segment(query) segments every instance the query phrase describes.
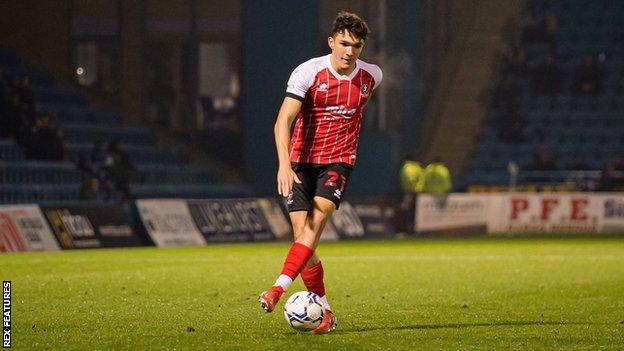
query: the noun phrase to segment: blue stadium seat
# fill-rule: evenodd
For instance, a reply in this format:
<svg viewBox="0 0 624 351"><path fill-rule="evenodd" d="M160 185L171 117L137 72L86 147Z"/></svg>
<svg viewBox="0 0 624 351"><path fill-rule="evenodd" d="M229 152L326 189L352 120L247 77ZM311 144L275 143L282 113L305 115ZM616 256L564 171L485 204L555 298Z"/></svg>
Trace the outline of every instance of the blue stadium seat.
<svg viewBox="0 0 624 351"><path fill-rule="evenodd" d="M71 183L80 181L80 173L74 164L57 162L31 161L15 161L13 162L0 162L0 183Z"/></svg>
<svg viewBox="0 0 624 351"><path fill-rule="evenodd" d="M29 68L31 67L25 69L26 73L29 77L31 85L35 85L39 86L50 87L54 84L54 77L48 72L41 69L35 68Z"/></svg>
<svg viewBox="0 0 624 351"><path fill-rule="evenodd" d="M49 114L53 120L60 124L69 123L82 123L108 125L118 125L119 123L118 119L109 111L87 107L61 105L57 104L49 104L37 103L36 108L38 112Z"/></svg>
<svg viewBox="0 0 624 351"><path fill-rule="evenodd" d="M131 184L131 193L138 198L232 198L249 197L254 195L253 191L250 186L244 185L214 184L208 185L186 184L159 184L155 185L151 184Z"/></svg>
<svg viewBox="0 0 624 351"><path fill-rule="evenodd" d="M14 51L7 49L2 48L1 50L0 48L0 65L6 69L16 67L20 67L21 65L21 61L19 57Z"/></svg>
<svg viewBox="0 0 624 351"><path fill-rule="evenodd" d="M69 106L84 106L86 103L84 96L74 90L55 87L37 86L35 85L31 87L34 93L36 102L43 104L57 104Z"/></svg>
<svg viewBox="0 0 624 351"><path fill-rule="evenodd" d="M131 162L135 165L146 164L160 164L177 165L181 166L187 162L186 156L176 147L171 147L142 145L129 144L125 146ZM66 143L66 149L70 160L74 161L78 159L80 155L89 155L94 145L90 143Z"/></svg>
<svg viewBox="0 0 624 351"><path fill-rule="evenodd" d="M62 184L52 183L24 184L5 183L0 185L0 203L31 203L54 202L74 202L79 200L79 195L80 183L68 183Z"/></svg>
<svg viewBox="0 0 624 351"><path fill-rule="evenodd" d="M194 166L188 165L180 166L172 166L147 164L148 165L137 165L134 178L136 183L161 183L182 184L199 183L203 184L212 183L216 183L222 180L215 168L211 166Z"/></svg>
<svg viewBox="0 0 624 351"><path fill-rule="evenodd" d="M24 154L20 147L17 145L13 139L0 139L0 160L6 161L7 160L20 160L25 158Z"/></svg>
<svg viewBox="0 0 624 351"><path fill-rule="evenodd" d="M80 123L63 123L62 126L64 134L64 141L72 143L86 143L98 140L110 141L118 139L125 143L140 144L155 144L155 139L145 127L131 126L119 126L111 127Z"/></svg>

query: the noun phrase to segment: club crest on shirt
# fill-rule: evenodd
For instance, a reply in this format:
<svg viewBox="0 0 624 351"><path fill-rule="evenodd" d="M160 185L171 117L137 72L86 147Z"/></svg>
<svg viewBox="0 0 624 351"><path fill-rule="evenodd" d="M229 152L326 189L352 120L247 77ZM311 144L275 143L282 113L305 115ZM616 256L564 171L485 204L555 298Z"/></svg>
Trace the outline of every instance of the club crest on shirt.
<svg viewBox="0 0 624 351"><path fill-rule="evenodd" d="M369 95L370 89L370 85L366 83L364 84L362 84L360 88L361 92L361 94L363 97L367 97Z"/></svg>
<svg viewBox="0 0 624 351"><path fill-rule="evenodd" d="M326 83L320 83L317 88L317 91L322 92L327 92L328 90L328 84Z"/></svg>

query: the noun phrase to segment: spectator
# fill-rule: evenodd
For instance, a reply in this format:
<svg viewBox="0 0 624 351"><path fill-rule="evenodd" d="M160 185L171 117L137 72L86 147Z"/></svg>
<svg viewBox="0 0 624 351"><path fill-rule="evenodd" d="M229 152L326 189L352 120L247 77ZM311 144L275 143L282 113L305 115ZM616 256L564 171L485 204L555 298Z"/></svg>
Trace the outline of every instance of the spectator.
<svg viewBox="0 0 624 351"><path fill-rule="evenodd" d="M82 182L80 192L80 199L85 200L96 200L100 198L100 184L99 179L93 176L88 177L84 177Z"/></svg>
<svg viewBox="0 0 624 351"><path fill-rule="evenodd" d="M604 72L602 68L596 64L592 55L584 55L583 64L576 68L572 84L571 89L574 94L595 95L602 93L602 84L604 77Z"/></svg>
<svg viewBox="0 0 624 351"><path fill-rule="evenodd" d="M557 168L551 159L550 154L545 150L543 150L538 153L536 153L534 161L530 169L534 171L548 171L557 170Z"/></svg>
<svg viewBox="0 0 624 351"><path fill-rule="evenodd" d="M48 115L41 114L37 116L31 134L30 141L26 146L26 154L27 158L43 160L61 160L65 159L65 151L62 139L62 133L61 129L50 124Z"/></svg>
<svg viewBox="0 0 624 351"><path fill-rule="evenodd" d="M105 163L107 155L107 145L105 141L101 139L95 141L89 157L89 161L94 171L96 172L101 169L101 168Z"/></svg>
<svg viewBox="0 0 624 351"><path fill-rule="evenodd" d="M112 201L119 200L123 197L121 196L120 196L118 191L115 188L110 179L106 178L105 178L100 181L101 187L101 191L103 200Z"/></svg>
<svg viewBox="0 0 624 351"><path fill-rule="evenodd" d="M130 178L134 167L131 164L127 153L122 142L116 138L109 146L109 148L105 163L106 178L114 188L114 190L121 192L124 198L129 198L131 195L129 187Z"/></svg>
<svg viewBox="0 0 624 351"><path fill-rule="evenodd" d="M562 91L562 73L556 64L554 56L551 54L546 56L542 65L535 69L532 75L533 90L535 94L552 95L560 94Z"/></svg>

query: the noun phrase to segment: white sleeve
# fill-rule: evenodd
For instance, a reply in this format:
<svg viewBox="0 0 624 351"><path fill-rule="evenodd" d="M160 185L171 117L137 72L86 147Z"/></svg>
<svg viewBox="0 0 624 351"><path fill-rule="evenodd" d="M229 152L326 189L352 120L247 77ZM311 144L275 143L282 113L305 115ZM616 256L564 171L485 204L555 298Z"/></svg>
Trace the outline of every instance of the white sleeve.
<svg viewBox="0 0 624 351"><path fill-rule="evenodd" d="M383 78L383 74L379 66L375 65L370 65L372 66L370 72L375 82L373 89L376 89L380 84Z"/></svg>
<svg viewBox="0 0 624 351"><path fill-rule="evenodd" d="M300 99L304 99L308 89L312 86L315 75L313 68L307 62L300 65L292 72L287 84L286 92L300 98Z"/></svg>

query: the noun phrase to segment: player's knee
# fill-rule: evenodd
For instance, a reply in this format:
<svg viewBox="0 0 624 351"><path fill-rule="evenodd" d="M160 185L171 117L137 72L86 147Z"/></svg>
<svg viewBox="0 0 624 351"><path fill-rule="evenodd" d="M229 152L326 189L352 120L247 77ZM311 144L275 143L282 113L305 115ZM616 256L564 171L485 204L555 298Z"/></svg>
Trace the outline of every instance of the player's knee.
<svg viewBox="0 0 624 351"><path fill-rule="evenodd" d="M333 202L324 198L318 197L317 196L314 200L314 209L313 214L314 212L314 217L322 217L326 218L330 216L333 212L335 210L336 206Z"/></svg>
<svg viewBox="0 0 624 351"><path fill-rule="evenodd" d="M320 213L316 213L316 215L309 218L309 221L307 222L307 226L310 232L314 233L318 233L324 225L328 219L328 215L324 215Z"/></svg>

